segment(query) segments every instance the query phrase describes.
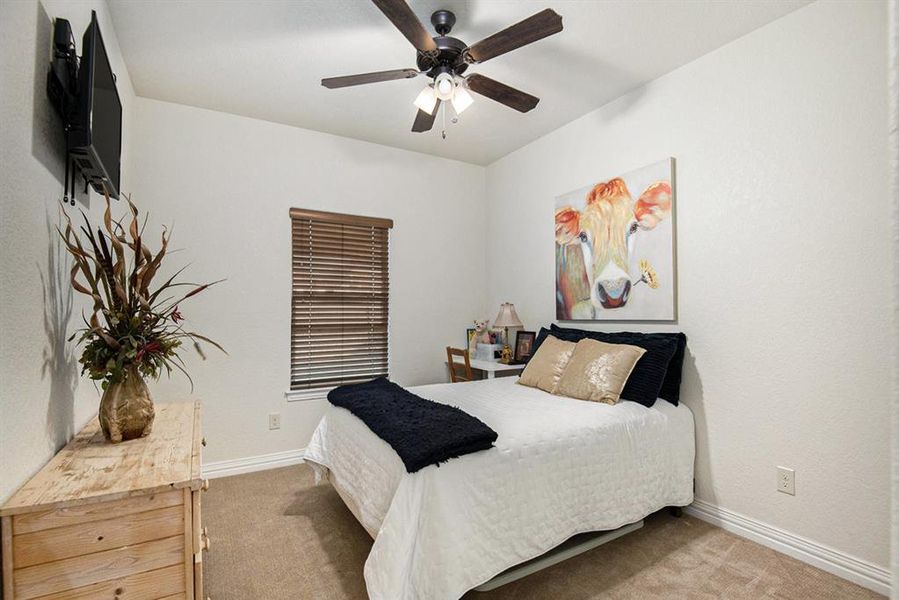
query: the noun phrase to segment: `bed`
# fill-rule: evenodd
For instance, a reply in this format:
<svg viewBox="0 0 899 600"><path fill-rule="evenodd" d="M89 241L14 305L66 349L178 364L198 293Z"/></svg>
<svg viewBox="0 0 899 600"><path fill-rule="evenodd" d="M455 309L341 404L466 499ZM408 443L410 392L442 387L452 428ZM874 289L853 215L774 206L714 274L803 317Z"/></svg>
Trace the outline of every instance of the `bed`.
<svg viewBox="0 0 899 600"><path fill-rule="evenodd" d="M329 405L304 454L319 481L329 481L374 541L363 571L369 596L377 600L454 600L513 566L542 555L574 535L585 532L614 530L637 521L666 506L687 506L693 499L694 428L691 410L659 400L650 408L626 400L610 405L567 398L517 384L513 377L463 383L429 385L410 388L415 394L434 401L453 405L482 420L499 434L493 449L463 456L408 474L394 450L348 410Z"/></svg>

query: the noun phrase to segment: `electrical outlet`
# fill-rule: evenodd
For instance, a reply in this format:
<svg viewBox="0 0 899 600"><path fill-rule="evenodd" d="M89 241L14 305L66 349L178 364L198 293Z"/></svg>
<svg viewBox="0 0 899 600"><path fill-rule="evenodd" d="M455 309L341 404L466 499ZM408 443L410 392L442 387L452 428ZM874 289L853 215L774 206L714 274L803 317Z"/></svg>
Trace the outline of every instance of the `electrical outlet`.
<svg viewBox="0 0 899 600"><path fill-rule="evenodd" d="M778 466L777 469L777 491L787 494L795 496L795 470Z"/></svg>
<svg viewBox="0 0 899 600"><path fill-rule="evenodd" d="M275 430L280 429L281 425L281 417L280 413L269 413L269 430Z"/></svg>

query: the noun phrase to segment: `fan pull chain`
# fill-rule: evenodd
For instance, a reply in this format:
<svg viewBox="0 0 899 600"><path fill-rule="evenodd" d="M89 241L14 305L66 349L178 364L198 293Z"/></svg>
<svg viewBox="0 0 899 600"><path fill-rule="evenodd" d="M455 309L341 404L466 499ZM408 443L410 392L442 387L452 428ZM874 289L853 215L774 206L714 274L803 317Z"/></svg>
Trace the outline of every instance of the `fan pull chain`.
<svg viewBox="0 0 899 600"><path fill-rule="evenodd" d="M65 174L64 185L62 202L65 206L69 201L68 192L69 181L70 167L70 157L67 152L65 163Z"/></svg>
<svg viewBox="0 0 899 600"><path fill-rule="evenodd" d="M77 174L73 165L72 167L70 185L70 202L72 206L75 206L76 190L76 186L75 188Z"/></svg>
<svg viewBox="0 0 899 600"><path fill-rule="evenodd" d="M441 103L442 115L442 139L446 140L446 115L447 107L446 109L447 102Z"/></svg>

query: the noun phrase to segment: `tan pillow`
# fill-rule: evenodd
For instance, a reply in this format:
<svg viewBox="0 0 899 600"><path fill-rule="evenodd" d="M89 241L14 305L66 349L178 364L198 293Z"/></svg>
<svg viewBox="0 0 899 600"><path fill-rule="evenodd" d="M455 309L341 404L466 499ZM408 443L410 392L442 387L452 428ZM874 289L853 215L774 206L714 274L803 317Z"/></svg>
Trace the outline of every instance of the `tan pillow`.
<svg viewBox="0 0 899 600"><path fill-rule="evenodd" d="M557 393L574 398L612 404L617 402L628 378L636 363L647 350L640 347L622 344L610 344L586 338L578 342L558 385Z"/></svg>
<svg viewBox="0 0 899 600"><path fill-rule="evenodd" d="M553 336L547 336L527 365L517 383L531 387L535 387L551 393L556 393L559 380L563 373L576 346L574 342L563 341Z"/></svg>

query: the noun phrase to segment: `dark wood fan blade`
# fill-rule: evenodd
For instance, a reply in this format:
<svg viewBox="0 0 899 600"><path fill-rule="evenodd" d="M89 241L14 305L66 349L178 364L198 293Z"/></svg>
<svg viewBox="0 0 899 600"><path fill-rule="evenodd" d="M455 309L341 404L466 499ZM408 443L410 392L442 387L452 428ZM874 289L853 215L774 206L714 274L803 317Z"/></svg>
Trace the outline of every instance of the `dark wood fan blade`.
<svg viewBox="0 0 899 600"><path fill-rule="evenodd" d="M479 74L472 74L466 79L470 90L521 112L525 113L535 108L540 99L536 97Z"/></svg>
<svg viewBox="0 0 899 600"><path fill-rule="evenodd" d="M409 40L411 44L421 52L432 53L437 51L436 43L409 6L404 0L372 0L373 2L405 37Z"/></svg>
<svg viewBox="0 0 899 600"><path fill-rule="evenodd" d="M322 79L321 84L325 87L331 89L394 80L413 78L420 73L414 69L397 69L393 70L328 78Z"/></svg>
<svg viewBox="0 0 899 600"><path fill-rule="evenodd" d="M480 63L562 31L562 17L551 9L546 9L526 19L478 42L468 48L467 53L469 58L474 62Z"/></svg>
<svg viewBox="0 0 899 600"><path fill-rule="evenodd" d="M441 105L441 101L438 99L434 109L430 115L427 113L419 109L415 118L412 128L412 132L426 132L432 129L435 120Z"/></svg>

